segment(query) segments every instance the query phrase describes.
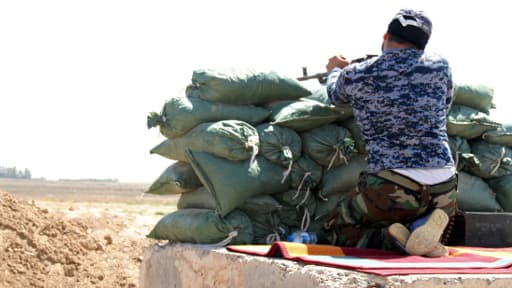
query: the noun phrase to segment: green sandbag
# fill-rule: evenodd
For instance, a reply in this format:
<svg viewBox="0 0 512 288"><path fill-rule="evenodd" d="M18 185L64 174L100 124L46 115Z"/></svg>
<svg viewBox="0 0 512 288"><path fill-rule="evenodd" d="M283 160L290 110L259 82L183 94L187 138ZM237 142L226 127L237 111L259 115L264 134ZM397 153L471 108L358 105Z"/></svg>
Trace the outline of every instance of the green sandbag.
<svg viewBox="0 0 512 288"><path fill-rule="evenodd" d="M490 109L497 108L493 102L494 90L486 85L476 85L460 84L456 84L454 92L454 104L467 106L488 114L489 114Z"/></svg>
<svg viewBox="0 0 512 288"><path fill-rule="evenodd" d="M322 86L311 90L312 95L304 98L317 101L323 104L330 105L331 103L328 97L326 86ZM352 107L348 104L345 105L337 105L337 107L339 112L339 116L336 120L337 122L346 120L354 116Z"/></svg>
<svg viewBox="0 0 512 288"><path fill-rule="evenodd" d="M296 160L301 156L302 142L300 136L295 131L288 128L269 124L261 124L256 127L260 141L260 147L259 154L272 162L287 168Z"/></svg>
<svg viewBox="0 0 512 288"><path fill-rule="evenodd" d="M165 140L151 150L151 153L157 154L167 158L182 161L187 161L185 155L186 149L191 149L195 151L208 152L217 156L236 161L249 159L258 152L259 140L258 134L255 128L246 122L235 120L226 120L215 122L209 122L198 125L184 135L176 138Z"/></svg>
<svg viewBox="0 0 512 288"><path fill-rule="evenodd" d="M502 208L496 200L496 196L487 183L480 178L464 172L459 172L459 179L458 192L456 196L458 209L462 211L489 212L503 212Z"/></svg>
<svg viewBox="0 0 512 288"><path fill-rule="evenodd" d="M206 100L225 103L236 104L261 104L273 101L295 99L310 95L310 91L301 85L297 80L280 75L274 72L263 73L252 70L239 71L233 70L223 70L204 69L194 71L192 77L192 84L187 87L186 92L187 96L199 98Z"/></svg>
<svg viewBox="0 0 512 288"><path fill-rule="evenodd" d="M158 240L168 240L171 242L180 242L200 244L216 244L230 238L230 233L236 232L237 236L226 242L230 244L251 244L253 240L253 233L251 221L248 216L239 210L235 210L224 217L219 216L214 210L202 209L181 209L168 214L159 220L147 237Z"/></svg>
<svg viewBox="0 0 512 288"><path fill-rule="evenodd" d="M333 211L338 205L339 203L346 195L345 193L338 193L340 194L336 194L330 195L328 200L321 200L317 201L314 220L317 221L320 219L325 219L332 215Z"/></svg>
<svg viewBox="0 0 512 288"><path fill-rule="evenodd" d="M491 120L489 116L472 108L460 105L452 105L448 114L447 121L447 133L451 136L459 136L467 139L471 139L479 137L485 132L491 130L495 130L502 125Z"/></svg>
<svg viewBox="0 0 512 288"><path fill-rule="evenodd" d="M253 228L254 239L253 240L253 244L271 244L275 241L285 241L286 237L289 233L289 228L283 224L276 213L264 213L250 217Z"/></svg>
<svg viewBox="0 0 512 288"><path fill-rule="evenodd" d="M251 218L261 214L265 214L275 212L282 208L282 206L275 198L270 195L262 195L253 197L246 200L239 208L239 209L245 213Z"/></svg>
<svg viewBox="0 0 512 288"><path fill-rule="evenodd" d="M312 160L306 155L304 155L293 163L291 171L291 188L297 188L312 189L316 187L320 183L322 176L323 171L322 167Z"/></svg>
<svg viewBox="0 0 512 288"><path fill-rule="evenodd" d="M503 125L499 128L495 130L486 131L482 136L483 139L487 142L493 144L506 145L504 146L512 147L512 124L508 123Z"/></svg>
<svg viewBox="0 0 512 288"><path fill-rule="evenodd" d="M213 210L217 207L214 199L207 189L205 187L201 187L191 192L181 194L178 200L177 204L177 208L180 209L196 208L199 209L208 209Z"/></svg>
<svg viewBox="0 0 512 288"><path fill-rule="evenodd" d="M210 154L206 152L195 152L187 150L187 158L201 181L215 199L217 212L222 216L226 215L234 209L239 207L248 199L260 195L279 193L287 190L290 184L289 178L283 182L281 181L284 170L281 166L274 164L263 157L257 156L253 162L249 160L241 161L230 161Z"/></svg>
<svg viewBox="0 0 512 288"><path fill-rule="evenodd" d="M339 124L349 130L353 139L355 143L355 147L358 152L363 154L367 154L366 148L365 147L365 143L362 137L359 126L358 126L356 121L355 118L351 118L347 120L340 123Z"/></svg>
<svg viewBox="0 0 512 288"><path fill-rule="evenodd" d="M330 170L324 172L323 177L318 188L318 196L322 199L330 199L331 195L350 192L357 186L360 173L366 170L367 166L367 161L364 155L360 154L356 154L350 160L347 165L338 166Z"/></svg>
<svg viewBox="0 0 512 288"><path fill-rule="evenodd" d="M314 217L317 204L317 200L314 194L314 192L307 189L295 190L289 190L285 192L276 194L274 196L277 201L284 206L277 212L280 218L282 223L290 227L299 227L302 229L307 230L309 225Z"/></svg>
<svg viewBox="0 0 512 288"><path fill-rule="evenodd" d="M290 128L300 132L326 125L337 120L340 116L340 111L336 106L323 104L317 101L306 99L305 98L295 101L283 101L270 103L265 107L271 110L270 123Z"/></svg>
<svg viewBox="0 0 512 288"><path fill-rule="evenodd" d="M233 105L211 102L195 98L181 97L176 97L170 99L164 106L161 113L151 112L147 119L147 125L149 129L160 125L160 132L166 137L170 139L175 138L184 134L196 126L202 123L224 120L237 120L244 121L252 125L263 122L269 115L270 111L264 108L246 105Z"/></svg>
<svg viewBox="0 0 512 288"><path fill-rule="evenodd" d="M345 128L335 125L330 124L307 131L301 134L303 145L304 153L319 164L330 169L339 165L343 165L347 164L352 155L355 151L355 145L351 133Z"/></svg>
<svg viewBox="0 0 512 288"><path fill-rule="evenodd" d="M496 194L496 198L498 202L505 212L512 212L512 175L508 175L488 180L487 182L492 189Z"/></svg>
<svg viewBox="0 0 512 288"><path fill-rule="evenodd" d="M471 153L471 149L469 145L467 140L461 137L457 136L448 136L449 144L452 156L456 165L457 170L468 170L468 167L477 165L478 161L475 156Z"/></svg>
<svg viewBox="0 0 512 288"><path fill-rule="evenodd" d="M486 179L494 178L512 174L512 149L502 145L490 144L482 140L477 140L469 142L471 149L477 161L476 165L468 166L468 171L474 175Z"/></svg>
<svg viewBox="0 0 512 288"><path fill-rule="evenodd" d="M145 193L162 195L187 193L193 191L202 186L202 185L199 179L196 175L191 165L185 162L181 162L177 161L170 165L151 185Z"/></svg>

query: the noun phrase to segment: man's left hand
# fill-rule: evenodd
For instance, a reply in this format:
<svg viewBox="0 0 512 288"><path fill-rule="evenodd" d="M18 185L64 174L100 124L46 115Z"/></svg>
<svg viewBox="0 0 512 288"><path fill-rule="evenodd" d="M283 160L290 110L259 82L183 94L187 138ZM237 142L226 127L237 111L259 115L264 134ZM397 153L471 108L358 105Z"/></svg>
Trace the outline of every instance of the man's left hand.
<svg viewBox="0 0 512 288"><path fill-rule="evenodd" d="M336 55L329 58L328 63L326 66L327 72L329 72L336 67L343 68L350 64L350 63L344 56L340 55Z"/></svg>

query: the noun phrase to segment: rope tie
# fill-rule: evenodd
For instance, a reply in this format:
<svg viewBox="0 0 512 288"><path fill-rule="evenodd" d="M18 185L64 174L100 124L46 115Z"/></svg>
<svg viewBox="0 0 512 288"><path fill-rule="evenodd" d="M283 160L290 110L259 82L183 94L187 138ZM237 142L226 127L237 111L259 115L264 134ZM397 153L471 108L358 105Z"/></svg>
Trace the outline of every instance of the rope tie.
<svg viewBox="0 0 512 288"><path fill-rule="evenodd" d="M280 237L278 232L274 230L273 229L273 233L269 234L265 239L267 244L271 244L276 241L280 241Z"/></svg>
<svg viewBox="0 0 512 288"><path fill-rule="evenodd" d="M293 160L290 159L290 162L288 167L286 171L283 172L283 177L281 181L281 184L283 184L291 172L293 163Z"/></svg>
<svg viewBox="0 0 512 288"><path fill-rule="evenodd" d="M259 148L258 144L259 138L256 136L252 136L248 138L248 142L246 143L246 147L248 148L252 148L252 152L249 164L249 166L252 166L255 160L256 156L259 152Z"/></svg>
<svg viewBox="0 0 512 288"><path fill-rule="evenodd" d="M301 190L303 184L305 180L309 175L310 177L312 173L310 172L306 172L299 185L295 194L292 198L292 200L296 199L298 196ZM309 190L309 187L308 188Z"/></svg>
<svg viewBox="0 0 512 288"><path fill-rule="evenodd" d="M239 231L235 230L231 232L230 232L226 238L217 243L211 244L202 244L199 246L211 248L216 248L223 247L229 244L232 240L234 238L238 236L238 232Z"/></svg>
<svg viewBox="0 0 512 288"><path fill-rule="evenodd" d="M305 203L308 198L309 198L310 192L310 188L308 187L307 189L304 197L300 203L296 205L296 208L298 208Z"/></svg>
<svg viewBox="0 0 512 288"><path fill-rule="evenodd" d="M496 166L490 171L490 175L491 175L495 174L501 165L500 165L503 158L506 152L505 147L501 147L501 151L499 159L497 159L496 164Z"/></svg>
<svg viewBox="0 0 512 288"><path fill-rule="evenodd" d="M327 170L331 170L330 169L333 165L335 161L338 157L346 164L348 163L346 158L341 151L337 145L333 146L335 152L328 166Z"/></svg>
<svg viewBox="0 0 512 288"><path fill-rule="evenodd" d="M324 201L328 201L328 198L324 196L320 193L317 194L320 199Z"/></svg>
<svg viewBox="0 0 512 288"><path fill-rule="evenodd" d="M307 227L308 229L310 224L311 219L310 214L307 208L305 208L304 213L304 215L302 219L301 226L301 232L303 232L307 231Z"/></svg>

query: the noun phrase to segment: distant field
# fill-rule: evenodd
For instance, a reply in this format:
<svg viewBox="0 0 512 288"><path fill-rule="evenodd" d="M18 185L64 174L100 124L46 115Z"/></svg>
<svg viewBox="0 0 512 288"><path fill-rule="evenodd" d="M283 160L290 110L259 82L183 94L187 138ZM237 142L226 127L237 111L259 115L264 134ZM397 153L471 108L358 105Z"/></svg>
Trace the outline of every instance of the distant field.
<svg viewBox="0 0 512 288"><path fill-rule="evenodd" d="M175 205L179 195L162 196L145 194L143 192L151 185L147 183L125 183L90 181L57 181L37 180L15 179L0 179L0 190L10 193L21 199L30 200L52 201L63 202L88 202L138 204L171 205Z"/></svg>

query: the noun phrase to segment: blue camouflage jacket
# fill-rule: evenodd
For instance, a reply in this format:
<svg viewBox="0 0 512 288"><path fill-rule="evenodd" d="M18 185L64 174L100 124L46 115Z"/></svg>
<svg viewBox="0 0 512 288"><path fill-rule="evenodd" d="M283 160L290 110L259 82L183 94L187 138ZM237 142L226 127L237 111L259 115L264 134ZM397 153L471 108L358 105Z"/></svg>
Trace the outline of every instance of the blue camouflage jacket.
<svg viewBox="0 0 512 288"><path fill-rule="evenodd" d="M352 108L368 153L368 172L373 173L386 169L429 168L440 168L453 166L446 129L446 115L453 98L453 86L449 64L443 57L414 49L407 48L403 49L387 49L381 56L359 63L352 64L342 69L335 68L328 74L327 89L330 101L334 104L350 104Z"/></svg>

